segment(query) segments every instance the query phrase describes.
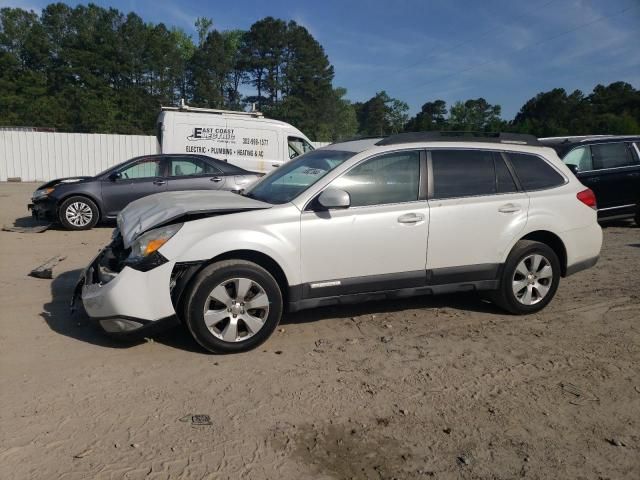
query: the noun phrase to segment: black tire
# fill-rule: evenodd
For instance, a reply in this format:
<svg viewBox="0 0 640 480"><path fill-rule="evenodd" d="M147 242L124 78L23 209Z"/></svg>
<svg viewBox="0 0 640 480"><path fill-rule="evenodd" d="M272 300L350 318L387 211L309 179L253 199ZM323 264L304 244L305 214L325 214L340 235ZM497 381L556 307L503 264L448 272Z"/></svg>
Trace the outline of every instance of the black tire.
<svg viewBox="0 0 640 480"><path fill-rule="evenodd" d="M60 222L65 229L77 231L80 230L88 230L92 228L98 223L100 214L97 205L89 198L82 196L72 196L62 202L58 210L58 217ZM82 212L82 214L77 216L78 221L74 223L73 217L68 217L68 213L71 214L71 209L78 213Z"/></svg>
<svg viewBox="0 0 640 480"><path fill-rule="evenodd" d="M636 226L640 227L640 204L638 204L634 218Z"/></svg>
<svg viewBox="0 0 640 480"><path fill-rule="evenodd" d="M226 260L209 265L199 272L186 293L184 308L185 322L194 339L206 350L216 353L235 353L249 350L261 344L273 333L280 321L283 311L283 297L280 287L274 277L266 270L257 264L243 260ZM233 301L238 301L237 289L234 296L234 283L231 279L247 279L252 282L247 298L253 296L254 300L259 294L261 289L267 297L268 309L249 310L238 312L237 325L236 341L226 341L218 336L224 336L231 322L231 315L224 305L208 296L221 286ZM205 323L204 306L226 317L210 328ZM245 313L249 317L258 317L262 314L262 327L252 334L248 323L244 323ZM242 339L243 333L250 336Z"/></svg>
<svg viewBox="0 0 640 480"><path fill-rule="evenodd" d="M490 299L498 306L511 313L519 315L534 313L543 309L553 298L558 288L561 272L560 262L555 252L547 244L528 240L520 240L514 247L510 253L504 265L500 280L500 286L498 290L491 293ZM547 279L540 279L549 290L533 304L525 305L514 293L513 284L517 268L521 262L533 255L541 255L548 263L551 268L552 275ZM519 272L517 277L526 283L527 277L522 278Z"/></svg>

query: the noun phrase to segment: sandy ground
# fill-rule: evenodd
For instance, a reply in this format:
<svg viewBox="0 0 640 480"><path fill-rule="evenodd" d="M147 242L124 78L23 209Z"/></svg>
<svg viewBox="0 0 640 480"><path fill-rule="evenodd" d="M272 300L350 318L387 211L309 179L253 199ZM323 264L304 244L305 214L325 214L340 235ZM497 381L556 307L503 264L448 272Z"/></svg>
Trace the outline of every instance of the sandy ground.
<svg viewBox="0 0 640 480"><path fill-rule="evenodd" d="M155 479L178 478L194 479L493 478L640 479L640 229L624 222L606 227L603 254L597 267L564 280L554 301L543 313L527 317L508 316L472 295L445 296L313 310L287 316L280 331L258 350L238 355L218 356L204 353L181 327L140 345L122 346L106 339L82 317L70 317L67 305L78 272L110 237L109 226L81 233L50 230L40 234L0 233L0 479ZM0 184L0 224L26 223L26 204L34 184ZM31 279L26 273L57 253L68 257L54 269L54 280ZM210 414L212 425L193 426L189 414Z"/></svg>

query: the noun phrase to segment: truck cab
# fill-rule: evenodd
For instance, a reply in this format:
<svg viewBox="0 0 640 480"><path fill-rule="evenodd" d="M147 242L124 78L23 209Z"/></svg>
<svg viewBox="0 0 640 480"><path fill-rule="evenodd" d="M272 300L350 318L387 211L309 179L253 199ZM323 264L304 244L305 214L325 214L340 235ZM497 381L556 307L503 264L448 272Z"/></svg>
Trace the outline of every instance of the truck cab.
<svg viewBox="0 0 640 480"><path fill-rule="evenodd" d="M310 141L300 130L285 122L266 118L259 112L240 112L190 107L183 104L179 107L163 107L157 121L157 134L162 153L185 153L205 155L228 162L250 171L266 173L292 159L314 149Z"/></svg>

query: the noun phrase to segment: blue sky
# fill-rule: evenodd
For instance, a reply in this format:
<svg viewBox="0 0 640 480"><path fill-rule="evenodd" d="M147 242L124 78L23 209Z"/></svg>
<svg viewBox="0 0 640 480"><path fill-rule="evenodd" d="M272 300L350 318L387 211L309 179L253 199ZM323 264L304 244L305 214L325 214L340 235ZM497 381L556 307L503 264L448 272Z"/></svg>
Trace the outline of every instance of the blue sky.
<svg viewBox="0 0 640 480"><path fill-rule="evenodd" d="M365 100L384 89L392 96L406 101L414 114L424 102L442 98L448 103L482 96L490 102L502 105L504 118L511 119L524 102L539 92L560 86L570 91L581 88L587 94L596 84L624 80L640 89L640 0L430 0L308 1L260 0L203 1L189 0L112 0L93 3L138 13L144 20L179 27L196 36L193 24L198 16L211 17L217 29L248 28L254 21L269 15L294 20L305 26L324 47L335 69L335 85L347 88L348 98L354 101ZM16 6L38 10L50 2L37 0L0 0L0 6Z"/></svg>

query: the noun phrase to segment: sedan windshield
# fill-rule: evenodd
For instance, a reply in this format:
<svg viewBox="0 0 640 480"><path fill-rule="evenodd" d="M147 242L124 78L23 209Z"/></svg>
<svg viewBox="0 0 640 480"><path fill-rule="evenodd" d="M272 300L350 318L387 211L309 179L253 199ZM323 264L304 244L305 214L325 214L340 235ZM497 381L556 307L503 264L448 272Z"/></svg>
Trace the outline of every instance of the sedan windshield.
<svg viewBox="0 0 640 480"><path fill-rule="evenodd" d="M321 149L309 152L283 165L266 176L247 191L244 195L261 201L273 204L281 204L289 202L319 180L329 172L354 155L354 152Z"/></svg>

